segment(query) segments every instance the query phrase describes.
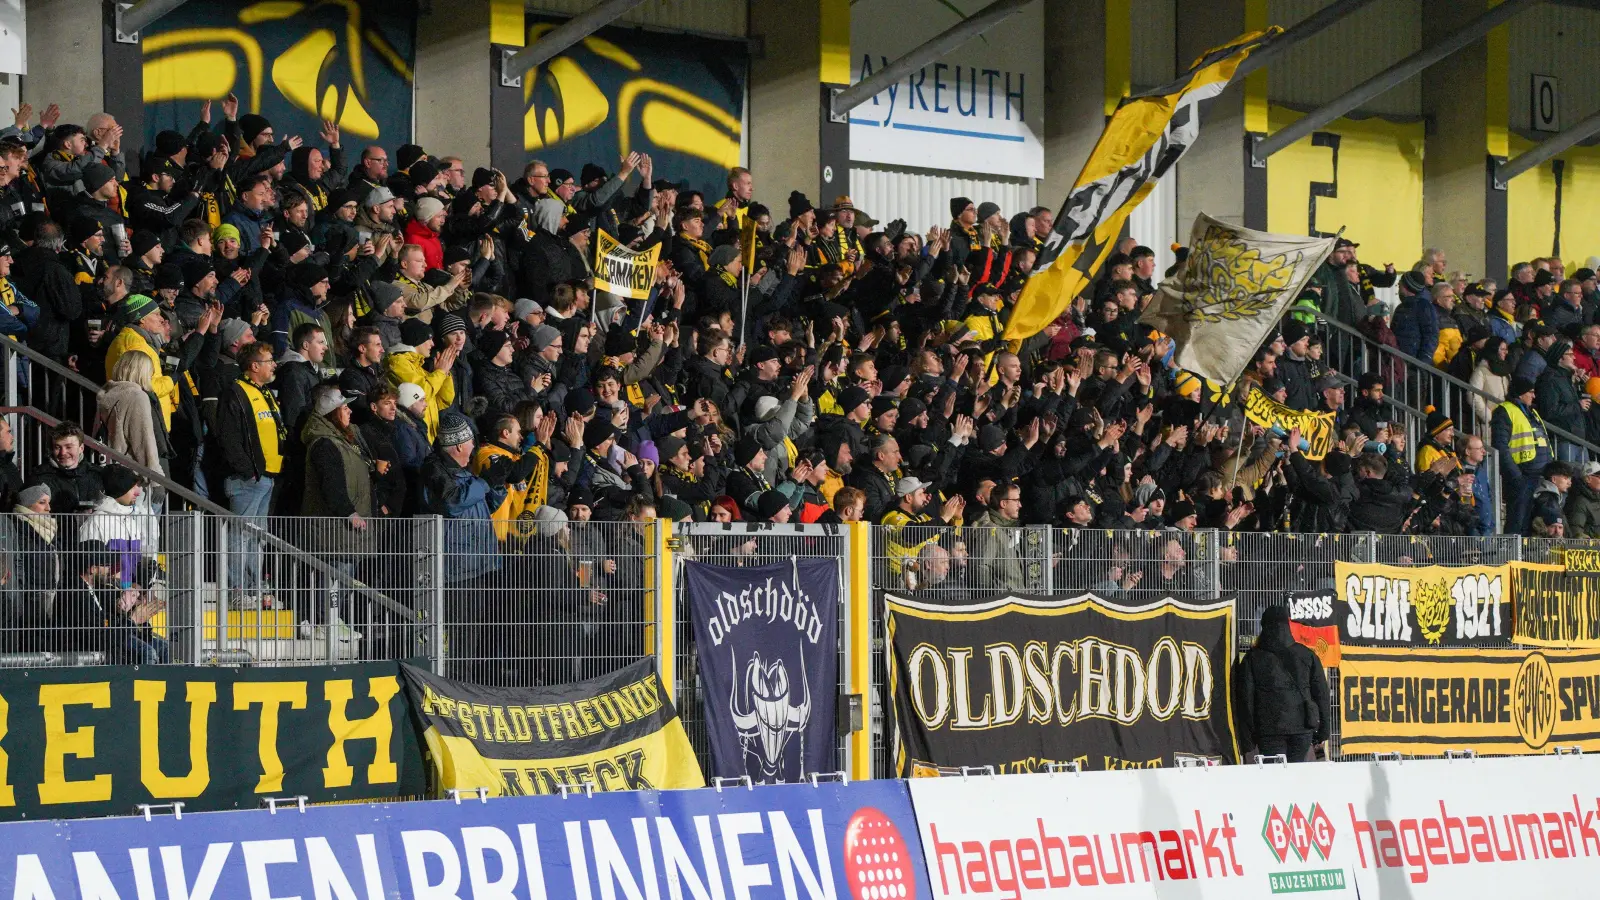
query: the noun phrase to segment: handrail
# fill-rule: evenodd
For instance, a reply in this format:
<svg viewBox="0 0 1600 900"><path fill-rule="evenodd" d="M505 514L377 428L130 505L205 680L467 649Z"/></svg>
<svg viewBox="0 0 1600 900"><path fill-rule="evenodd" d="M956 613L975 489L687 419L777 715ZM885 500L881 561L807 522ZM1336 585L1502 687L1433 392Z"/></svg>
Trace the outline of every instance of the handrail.
<svg viewBox="0 0 1600 900"><path fill-rule="evenodd" d="M104 388L76 371L56 361L9 336L0 335L0 347L19 354L29 359L33 363L41 366L92 394L97 394Z"/></svg>
<svg viewBox="0 0 1600 900"><path fill-rule="evenodd" d="M148 468L86 435L84 439L85 447L134 472L143 480L159 486L200 510L229 519L229 528L243 528L278 551L292 557L298 562L331 579L331 583L341 583L397 613L411 615L413 610L342 572L322 560L173 481L163 473ZM33 407L0 406L0 415L20 414L53 429L61 421Z"/></svg>
<svg viewBox="0 0 1600 900"><path fill-rule="evenodd" d="M1354 336L1368 345L1379 350L1429 374L1441 378L1447 383L1489 401L1495 406L1506 398L1498 398L1440 370L1431 363L1424 362L1402 351L1377 342L1353 327L1322 315L1317 315L1318 321ZM1600 447L1574 435L1560 427L1544 422L1547 432L1582 448L1600 456Z"/></svg>

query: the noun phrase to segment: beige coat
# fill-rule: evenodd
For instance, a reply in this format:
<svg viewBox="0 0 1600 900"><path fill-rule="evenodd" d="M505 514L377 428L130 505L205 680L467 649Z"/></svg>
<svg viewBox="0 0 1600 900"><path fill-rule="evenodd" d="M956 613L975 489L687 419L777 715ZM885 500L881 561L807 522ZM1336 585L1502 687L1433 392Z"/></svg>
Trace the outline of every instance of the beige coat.
<svg viewBox="0 0 1600 900"><path fill-rule="evenodd" d="M158 442L154 424L151 394L132 382L112 381L99 393L97 419L104 432L106 445L112 450L127 456L146 468L156 471L163 471Z"/></svg>

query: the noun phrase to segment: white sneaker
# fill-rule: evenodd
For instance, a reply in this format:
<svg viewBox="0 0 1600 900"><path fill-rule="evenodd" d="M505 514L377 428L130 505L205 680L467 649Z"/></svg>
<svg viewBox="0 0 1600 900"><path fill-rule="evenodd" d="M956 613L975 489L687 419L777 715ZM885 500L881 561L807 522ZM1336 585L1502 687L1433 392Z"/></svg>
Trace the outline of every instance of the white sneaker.
<svg viewBox="0 0 1600 900"><path fill-rule="evenodd" d="M359 641L364 637L335 614L332 618L333 627L337 630L335 633L338 640L343 643L354 643Z"/></svg>
<svg viewBox="0 0 1600 900"><path fill-rule="evenodd" d="M306 640L313 641L319 644L326 642L326 630L325 626L318 625L314 626L307 620L302 620L299 625L299 634L301 639Z"/></svg>

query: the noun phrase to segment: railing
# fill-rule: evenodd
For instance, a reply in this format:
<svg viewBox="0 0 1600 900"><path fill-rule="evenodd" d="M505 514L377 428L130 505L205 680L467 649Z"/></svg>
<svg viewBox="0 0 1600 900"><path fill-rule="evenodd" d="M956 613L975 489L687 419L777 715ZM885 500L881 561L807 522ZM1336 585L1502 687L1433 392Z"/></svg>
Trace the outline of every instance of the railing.
<svg viewBox="0 0 1600 900"><path fill-rule="evenodd" d="M90 432L99 409L99 385L25 345L0 335L0 365L5 373L6 404L0 413L9 417L16 446L14 456L24 479L50 462L48 431L65 418ZM346 592L360 601L379 605L393 616L415 611L279 536L239 517L160 472L147 468L90 437L85 443L85 451L93 453L104 463L116 463L138 475L140 481L161 494L140 509L151 514L183 511L202 512L222 519L191 526L204 530L197 540L235 541L241 549L259 545L274 555L275 563L297 583L316 581L333 586L334 597ZM190 649L194 655L182 652L179 658L198 661L198 649ZM188 607L177 617L187 625L187 613L192 612ZM40 404L60 414L40 411Z"/></svg>
<svg viewBox="0 0 1600 900"><path fill-rule="evenodd" d="M168 599L167 611L142 624L116 613L110 626L70 619L81 578L67 544L43 545L21 516L0 514L1 666L157 662L282 665L425 657L436 671L479 683L506 686L554 683L602 674L647 654L655 656L699 755L708 752L699 675L702 659L673 567L681 559L750 566L805 556L840 557L843 576L838 684L842 703L860 699L862 731L841 728L835 765L857 777L888 775L893 719L883 692L888 661L881 616L885 592L951 604L981 601L1009 593L1071 595L1092 592L1117 602L1140 603L1169 596L1193 600L1234 597L1241 651L1253 641L1262 611L1292 591L1333 589L1337 561L1410 566L1550 561L1558 550L1600 548L1600 542L1491 537L1152 531L1130 532L1042 527L963 529L689 524L665 522L511 522L446 520L435 517L373 520L363 532L344 519L272 518L266 531L318 549L336 574L331 580L264 553L261 576L271 587L271 608L242 608L231 586L251 560L230 550L228 534L204 527L227 519L190 512L120 523L143 538L139 547L116 546L125 563L96 587L104 603L122 600L125 583ZM104 527L82 519L61 522L61 533ZM345 586L358 581L372 592L358 595Z"/></svg>
<svg viewBox="0 0 1600 900"><path fill-rule="evenodd" d="M1319 317L1319 323L1329 328L1325 358L1342 373L1354 378L1371 371L1384 374L1389 385L1385 398L1408 415L1416 431L1407 438L1416 438L1425 433L1419 422L1426 407L1432 405L1450 417L1459 428L1481 435L1486 444L1490 444L1489 423L1478 419L1469 401L1474 397L1482 399L1492 408L1507 399L1487 393L1404 352L1375 342L1353 327L1333 319ZM1563 429L1545 422L1555 458L1570 460L1588 458L1600 459L1600 447ZM1391 377L1397 371L1402 377ZM1418 446L1414 439L1409 446Z"/></svg>

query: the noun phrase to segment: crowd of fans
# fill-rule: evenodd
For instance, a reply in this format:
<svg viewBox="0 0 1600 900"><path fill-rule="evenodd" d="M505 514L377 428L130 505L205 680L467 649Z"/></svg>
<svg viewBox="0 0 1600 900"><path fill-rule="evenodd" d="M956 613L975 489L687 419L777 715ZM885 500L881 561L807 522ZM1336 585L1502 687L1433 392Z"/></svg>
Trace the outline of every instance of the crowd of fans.
<svg viewBox="0 0 1600 900"><path fill-rule="evenodd" d="M571 547L570 521L883 522L899 557L931 572L950 546L897 537L906 528L962 524L978 535L1021 523L1104 529L1487 534L1504 500L1506 531L1600 535L1600 464L1553 455L1545 421L1581 437L1600 433L1600 331L1596 275L1547 258L1513 268L1507 288L1453 276L1435 251L1404 273L1362 265L1344 239L1229 395L1174 365L1174 342L1138 321L1160 278L1153 250L1125 241L1065 315L1012 352L1001 333L1054 221L1051 212L952 198L949 225L914 234L903 220L878 222L846 196L759 203L756 175L734 168L720 197L671 181L642 153L572 171L536 159L512 175L410 145L346 148L331 122L313 140L282 133L229 96L186 133L160 132L130 175L121 126L102 113L77 126L23 107L0 139L0 331L103 386L96 420L65 424L52 435L52 461L26 480L0 467L2 500L24 523L12 545L41 541L79 554L29 578L90 587L75 606L120 608L119 651L147 659L165 652L135 619L160 599L150 567L158 535L117 532L114 517L159 509L126 471L85 462L83 432L260 525L270 516L310 516L304 550L352 560L373 549L375 521L428 513L446 516L447 587L463 598L530 548ZM1472 423L1430 412L1423 446L1407 447L1403 415L1384 396L1405 367L1389 361L1372 372L1332 372L1322 355L1325 319L1338 320L1472 385ZM634 249L662 246L651 298L633 301L594 290L592 253L598 229ZM1238 401L1251 385L1292 408L1336 414L1332 451L1314 461L1302 433L1247 422ZM273 605L257 543L236 528L229 582L243 604ZM1483 466L1497 452L1503 499ZM1392 310L1375 292L1391 284L1403 299ZM44 406L50 383L31 385Z"/></svg>

